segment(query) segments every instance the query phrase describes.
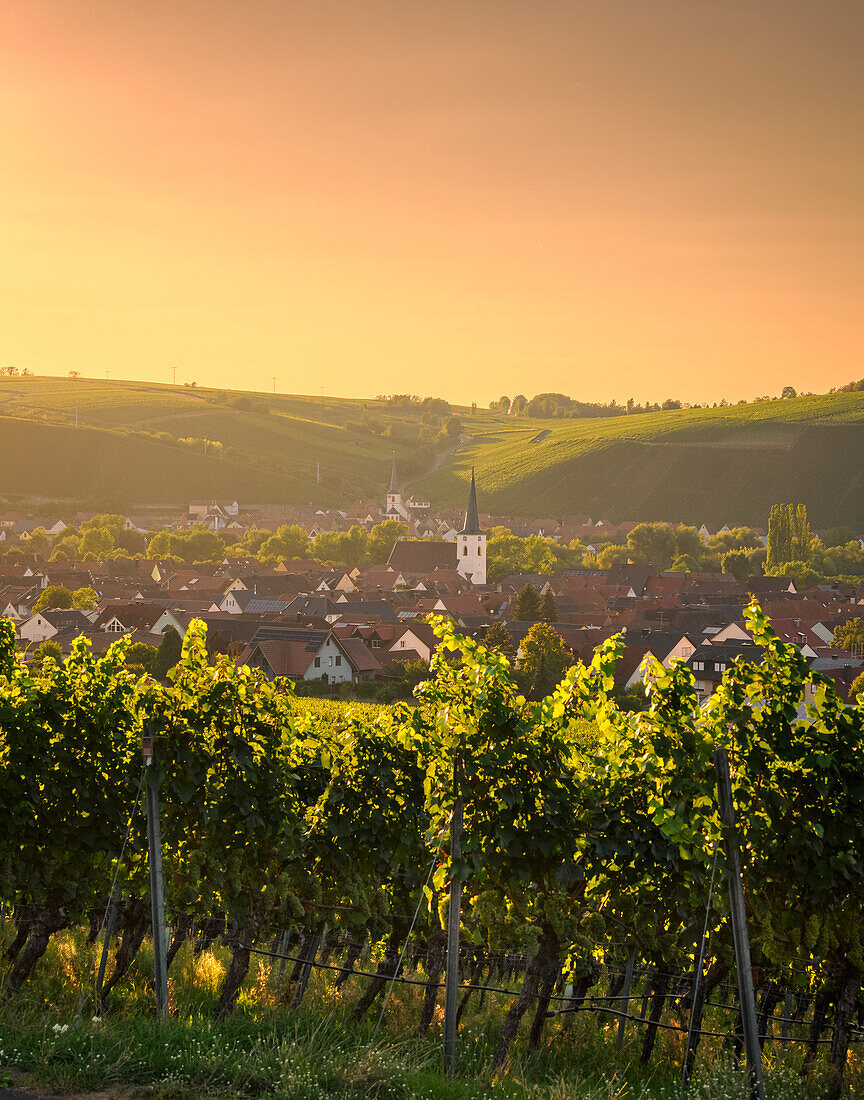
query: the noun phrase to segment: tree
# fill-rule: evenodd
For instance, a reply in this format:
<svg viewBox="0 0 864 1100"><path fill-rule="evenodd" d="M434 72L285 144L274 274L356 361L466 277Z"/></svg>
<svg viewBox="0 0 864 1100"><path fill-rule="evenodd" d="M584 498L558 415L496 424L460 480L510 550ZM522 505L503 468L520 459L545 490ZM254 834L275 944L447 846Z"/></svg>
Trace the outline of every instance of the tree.
<svg viewBox="0 0 864 1100"><path fill-rule="evenodd" d="M696 527L684 525L679 525L674 529L675 543L675 557L686 556L692 558L696 564L706 548Z"/></svg>
<svg viewBox="0 0 864 1100"><path fill-rule="evenodd" d="M510 409L513 416L519 416L523 414L528 403L526 396L522 394L517 394L513 399Z"/></svg>
<svg viewBox="0 0 864 1100"><path fill-rule="evenodd" d="M515 656L515 649L513 637L502 623L496 622L489 626L483 638L483 644L486 649L498 652L512 662Z"/></svg>
<svg viewBox="0 0 864 1100"><path fill-rule="evenodd" d="M781 399L788 399L797 397L797 391L790 385L788 385L783 388L781 395Z"/></svg>
<svg viewBox="0 0 864 1100"><path fill-rule="evenodd" d="M124 521L121 515L112 514L95 516L81 524L81 537L79 552L83 560L93 560L105 558L111 555L115 548L117 535L123 529Z"/></svg>
<svg viewBox="0 0 864 1100"><path fill-rule="evenodd" d="M845 544L824 549L816 556L820 563L821 572L827 575L848 575L861 576L864 572L864 554L857 540L853 539Z"/></svg>
<svg viewBox="0 0 864 1100"><path fill-rule="evenodd" d="M374 525L370 530L366 547L368 556L372 564L382 564L387 563L396 541L410 536L410 530L398 520L390 519Z"/></svg>
<svg viewBox="0 0 864 1100"><path fill-rule="evenodd" d="M549 589L543 599L541 611L541 617L544 622L551 623L557 622L559 618L557 607L553 592Z"/></svg>
<svg viewBox="0 0 864 1100"><path fill-rule="evenodd" d="M67 528L54 539L50 561L71 561L80 560L80 537L74 528Z"/></svg>
<svg viewBox="0 0 864 1100"><path fill-rule="evenodd" d="M180 659L182 651L182 642L179 634L174 627L168 627L163 634L157 653L152 674L160 679L164 679L168 671L174 667Z"/></svg>
<svg viewBox="0 0 864 1100"><path fill-rule="evenodd" d="M769 518L767 570L772 570L789 562L795 561L809 563L812 559L815 548L815 540L810 525L805 504L776 504L772 506Z"/></svg>
<svg viewBox="0 0 864 1100"><path fill-rule="evenodd" d="M709 538L708 547L712 550L722 552L733 549L754 549L764 546L757 533L748 527L736 527L730 531L719 532Z"/></svg>
<svg viewBox="0 0 864 1100"><path fill-rule="evenodd" d="M72 594L68 588L62 585L51 585L44 590L36 602L33 606L33 610L37 612L47 608L62 609L68 609L72 607Z"/></svg>
<svg viewBox="0 0 864 1100"><path fill-rule="evenodd" d="M261 562L274 562L280 560L288 560L307 557L310 553L311 545L310 540L305 530L297 524L280 526L275 535L270 535L260 542L257 556Z"/></svg>
<svg viewBox="0 0 864 1100"><path fill-rule="evenodd" d="M671 572L680 573L687 573L696 571L699 565L690 554L679 554L671 564L669 568Z"/></svg>
<svg viewBox="0 0 864 1100"><path fill-rule="evenodd" d="M821 540L824 547L831 548L847 545L851 541L855 539L855 533L853 529L847 526L836 526L826 529L822 534Z"/></svg>
<svg viewBox="0 0 864 1100"><path fill-rule="evenodd" d="M767 576L779 576L791 578L798 592L818 585L826 583L826 577L807 562L792 560L782 565L765 571Z"/></svg>
<svg viewBox="0 0 864 1100"><path fill-rule="evenodd" d="M518 621L529 622L537 622L540 617L542 608L539 594L532 584L528 583L520 591L515 602L513 618Z"/></svg>
<svg viewBox="0 0 864 1100"><path fill-rule="evenodd" d="M497 581L511 575L522 573L535 573L551 575L563 568L581 566L585 553L585 547L576 539L567 547L546 536L532 535L524 538L514 535L507 527L497 526L487 531L487 576L490 581Z"/></svg>
<svg viewBox="0 0 864 1100"><path fill-rule="evenodd" d="M771 569L792 559L792 537L789 510L787 505L774 504L771 508L769 516L768 533L768 545L767 568Z"/></svg>
<svg viewBox="0 0 864 1100"><path fill-rule="evenodd" d="M139 670L144 673L153 674L159 651L156 647L143 642L132 642L126 651L126 667L133 671Z"/></svg>
<svg viewBox="0 0 864 1100"><path fill-rule="evenodd" d="M421 658L394 661L389 670L394 685L400 695L406 698L410 698L416 686L428 679L430 668L429 663Z"/></svg>
<svg viewBox="0 0 864 1100"><path fill-rule="evenodd" d="M316 559L323 562L331 562L349 568L357 567L366 554L368 537L365 528L355 524L348 532L322 532L313 540L313 552Z"/></svg>
<svg viewBox="0 0 864 1100"><path fill-rule="evenodd" d="M72 594L71 604L72 608L85 611L94 609L98 602L98 596L94 589L88 585L75 590Z"/></svg>
<svg viewBox="0 0 864 1100"><path fill-rule="evenodd" d="M561 635L546 623L536 622L521 644L516 665L517 679L527 696L533 699L539 699L549 694L562 679L566 671L573 663L566 651Z"/></svg>
<svg viewBox="0 0 864 1100"><path fill-rule="evenodd" d="M62 649L58 643L52 639L45 639L35 649L33 655L33 662L37 667L41 665L44 660L49 657L55 660L58 664L62 663L63 659Z"/></svg>
<svg viewBox="0 0 864 1100"><path fill-rule="evenodd" d="M521 571L546 575L550 575L555 572L562 549L552 539L537 535L531 535L521 541Z"/></svg>
<svg viewBox="0 0 864 1100"><path fill-rule="evenodd" d="M243 533L241 537L228 547L228 553L232 557L259 556L260 549L268 539L273 537L268 530L255 527L251 527Z"/></svg>
<svg viewBox="0 0 864 1100"><path fill-rule="evenodd" d="M46 556L51 546L51 540L44 526L36 527L31 533L28 545L29 552L35 556L43 557Z"/></svg>
<svg viewBox="0 0 864 1100"><path fill-rule="evenodd" d="M758 560L758 552L749 551L745 549L732 549L722 555L722 572L733 576L739 583L744 584L753 576L761 575L761 569Z"/></svg>
<svg viewBox="0 0 864 1100"><path fill-rule="evenodd" d="M507 527L492 527L487 533L487 576L490 582L498 581L521 571L522 553L522 539L512 533Z"/></svg>
<svg viewBox="0 0 864 1100"><path fill-rule="evenodd" d="M609 543L598 551L596 558L596 564L599 569L608 569L615 564L622 563L628 563L631 559L631 553L628 547L613 543Z"/></svg>
<svg viewBox="0 0 864 1100"><path fill-rule="evenodd" d="M809 522L806 504L799 503L793 512L790 504L790 523L792 534L792 560L808 563L812 560L815 546L815 539Z"/></svg>
<svg viewBox="0 0 864 1100"><path fill-rule="evenodd" d="M835 628L832 640L832 646L837 649L852 652L864 652L864 621L860 618L853 618Z"/></svg>
<svg viewBox="0 0 864 1100"><path fill-rule="evenodd" d="M666 569L679 551L675 531L670 525L661 523L640 523L628 534L627 541L628 547L634 555L651 563L656 569Z"/></svg>
<svg viewBox="0 0 864 1100"><path fill-rule="evenodd" d="M114 556L142 557L145 553L147 548L147 539L144 533L136 530L128 530L124 527L115 533L115 547Z"/></svg>
<svg viewBox="0 0 864 1100"><path fill-rule="evenodd" d="M148 545L147 555L152 558L171 557L190 563L221 560L225 555L225 546L224 539L204 525L198 525L178 532L160 531L153 536Z"/></svg>

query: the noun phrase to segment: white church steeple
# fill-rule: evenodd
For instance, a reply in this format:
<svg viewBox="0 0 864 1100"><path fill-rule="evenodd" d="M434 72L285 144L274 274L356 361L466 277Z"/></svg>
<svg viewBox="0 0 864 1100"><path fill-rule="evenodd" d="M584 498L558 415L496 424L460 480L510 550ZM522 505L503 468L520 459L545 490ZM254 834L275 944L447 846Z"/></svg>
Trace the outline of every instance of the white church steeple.
<svg viewBox="0 0 864 1100"><path fill-rule="evenodd" d="M457 535L457 571L473 585L486 585L486 536L480 528L476 496L476 488L474 470L472 466L468 503L462 529Z"/></svg>
<svg viewBox="0 0 864 1100"><path fill-rule="evenodd" d="M385 518L392 519L409 520L409 513L404 503L397 475L394 453L392 465L390 484L386 496L386 503Z"/></svg>

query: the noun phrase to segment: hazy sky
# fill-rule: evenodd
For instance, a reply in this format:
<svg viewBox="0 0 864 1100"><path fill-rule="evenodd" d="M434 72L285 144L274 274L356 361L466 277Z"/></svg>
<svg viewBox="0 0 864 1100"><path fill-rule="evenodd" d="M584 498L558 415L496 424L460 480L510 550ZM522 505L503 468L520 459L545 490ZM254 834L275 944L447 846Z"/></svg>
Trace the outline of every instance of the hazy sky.
<svg viewBox="0 0 864 1100"><path fill-rule="evenodd" d="M0 362L45 373L170 380L253 388L317 394L369 395L407 391L485 403L503 393L561 391L580 398L719 400L777 392L785 384L817 391L864 375L864 1L855 0L169 0L0 0Z"/></svg>

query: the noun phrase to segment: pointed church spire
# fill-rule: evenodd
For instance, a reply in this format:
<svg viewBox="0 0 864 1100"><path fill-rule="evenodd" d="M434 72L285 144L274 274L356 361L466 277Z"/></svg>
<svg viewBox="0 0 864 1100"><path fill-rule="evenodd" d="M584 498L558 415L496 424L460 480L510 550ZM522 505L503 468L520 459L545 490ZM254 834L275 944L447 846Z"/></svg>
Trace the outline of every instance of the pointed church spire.
<svg viewBox="0 0 864 1100"><path fill-rule="evenodd" d="M476 497L476 490L474 468L472 467L469 497L462 530L459 534L470 535L480 535L481 531L479 521Z"/></svg>
<svg viewBox="0 0 864 1100"><path fill-rule="evenodd" d="M395 462L395 453L394 451L390 483L388 492L391 494L398 494L400 491Z"/></svg>

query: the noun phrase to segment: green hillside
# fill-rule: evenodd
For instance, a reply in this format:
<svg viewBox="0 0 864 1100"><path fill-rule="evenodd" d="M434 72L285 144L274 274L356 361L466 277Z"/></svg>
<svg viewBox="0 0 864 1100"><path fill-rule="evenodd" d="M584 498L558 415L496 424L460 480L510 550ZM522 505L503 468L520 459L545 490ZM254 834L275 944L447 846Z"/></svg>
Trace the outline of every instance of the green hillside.
<svg viewBox="0 0 864 1100"><path fill-rule="evenodd" d="M462 504L469 467L476 465L481 509L529 516L587 514L613 521L644 518L764 524L770 504L778 500L805 501L815 524L864 524L864 393L817 396L712 409L677 410L628 416L566 420L533 420L454 408L469 442L457 447L453 438L433 439L438 421L418 408L379 401L242 393L130 382L35 378L0 379L0 497L65 499L126 508L133 503L183 504L193 497L235 497L245 502L306 503L346 507L359 497L382 498L393 453L409 488L442 506Z"/></svg>
<svg viewBox="0 0 864 1100"><path fill-rule="evenodd" d="M690 409L598 419L515 422L475 435L452 464L424 478L420 485L433 501L456 499L470 466L475 464L485 510L539 515L586 514L615 521L646 518L764 524L772 501L804 501L817 525L844 523L864 524L864 393L843 393L708 409Z"/></svg>
<svg viewBox="0 0 864 1100"><path fill-rule="evenodd" d="M380 497L389 480L392 456L407 475L429 468L436 456L418 445L419 413L374 401L365 402L219 391L131 382L33 378L0 378L0 494L82 500L101 504L160 503L183 504L191 498L217 496L259 503L318 503L343 507L360 496ZM204 450L204 439L221 444L221 458L212 443ZM200 441L190 446L177 442L184 439Z"/></svg>

